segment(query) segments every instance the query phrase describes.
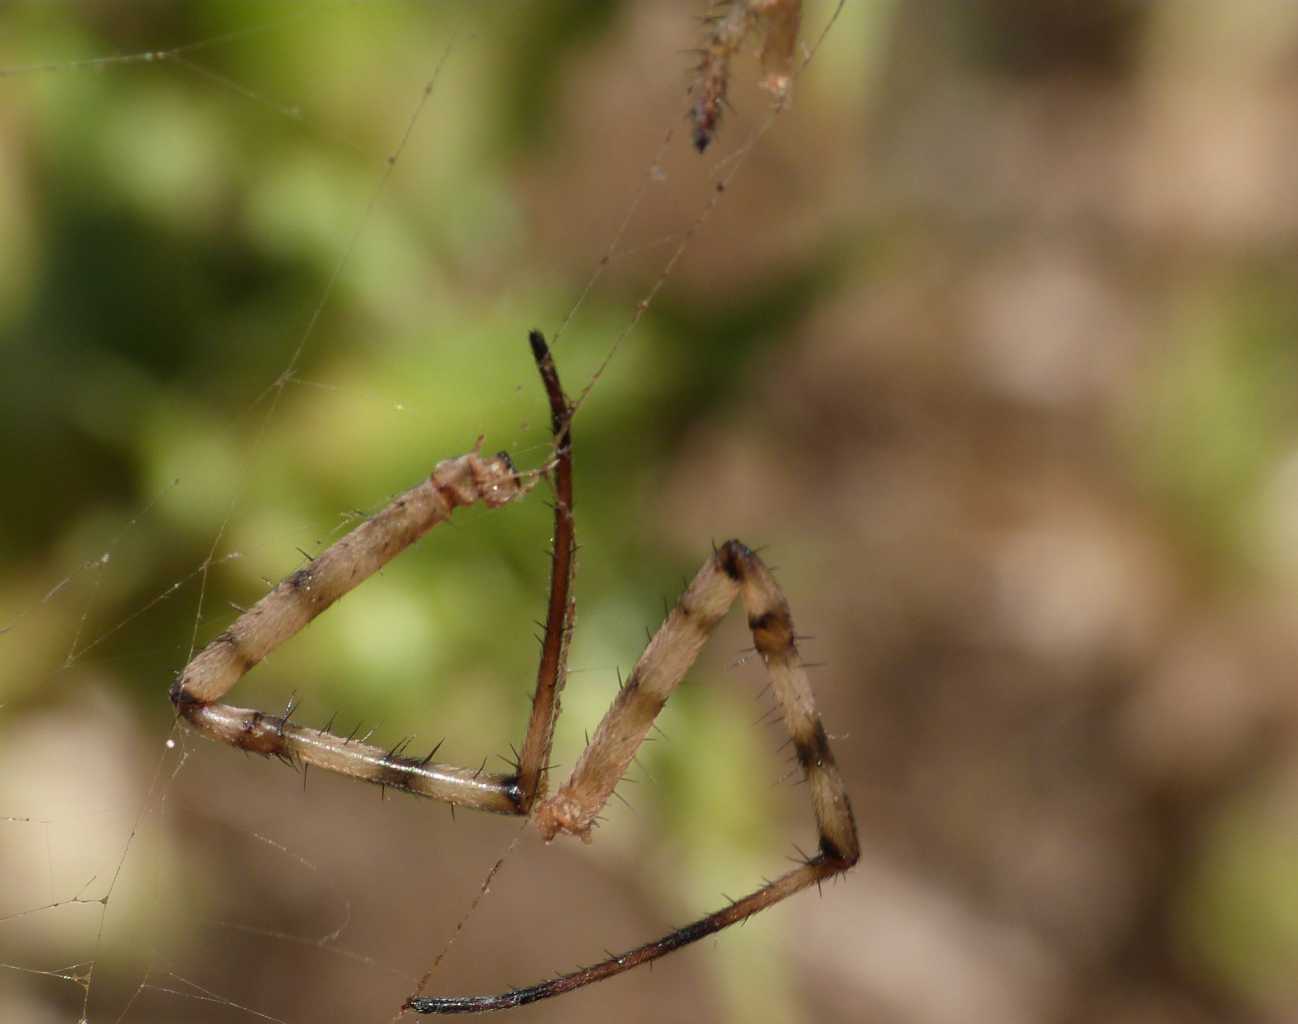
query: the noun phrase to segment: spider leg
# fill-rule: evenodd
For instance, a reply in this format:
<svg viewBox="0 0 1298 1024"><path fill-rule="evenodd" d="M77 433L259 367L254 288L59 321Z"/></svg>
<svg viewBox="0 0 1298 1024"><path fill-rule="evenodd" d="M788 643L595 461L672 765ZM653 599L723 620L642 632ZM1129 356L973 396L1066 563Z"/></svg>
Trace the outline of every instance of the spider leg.
<svg viewBox="0 0 1298 1024"><path fill-rule="evenodd" d="M591 827L666 702L727 610L738 597L744 606L756 648L765 663L774 694L808 784L819 834L819 852L791 871L724 908L659 939L586 968L525 988L491 996L411 998L406 1007L420 1013L470 1013L509 1008L564 993L651 961L746 918L811 885L851 868L859 858L859 843L851 807L799 656L791 615L785 597L761 559L739 541L727 541L700 570L644 652L567 781L555 795L538 804L531 817L547 840L562 831L589 838Z"/></svg>
<svg viewBox="0 0 1298 1024"><path fill-rule="evenodd" d="M535 482L521 478L505 453L485 459L476 451L438 464L428 479L401 495L274 588L203 649L182 671L169 692L178 713L203 735L243 750L278 758L290 764L319 767L383 786L481 810L518 815L526 815L544 780L573 612L570 592L573 552L570 410L543 337L533 331L532 347L551 406L555 437L556 522L549 615L532 716L518 772L504 775L446 765L388 750L330 732L289 724L290 711L279 716L219 703L239 679L321 613L459 508L480 502L495 509L523 495Z"/></svg>
<svg viewBox="0 0 1298 1024"><path fill-rule="evenodd" d="M755 15L746 1L719 5L705 20L706 31L704 40L698 52L699 62L695 69L689 93L694 97L689 113L693 126L693 144L701 155L713 141L726 104L731 60L754 24Z"/></svg>
<svg viewBox="0 0 1298 1024"><path fill-rule="evenodd" d="M613 976L656 959L749 917L799 891L847 869L851 863L835 863L821 853L803 865L720 910L661 938L579 970L530 986L494 995L436 997L413 997L406 1002L405 1008L424 1014L482 1013L513 1008L563 994Z"/></svg>
<svg viewBox="0 0 1298 1024"><path fill-rule="evenodd" d="M572 408L562 389L553 360L543 335L533 329L529 338L550 405L555 454L553 465L555 497L550 590L542 648L528 729L518 759L517 781L524 813L528 812L536 799L544 795L546 776L555 723L560 710L559 695L564 685L568 646L576 609L571 594L575 549L575 531L573 517L572 448L571 426Z"/></svg>
<svg viewBox="0 0 1298 1024"><path fill-rule="evenodd" d="M311 765L396 789L498 813L522 814L516 782L509 776L475 775L472 771L448 765L436 765L321 730L290 724L287 717L218 703L243 675L343 596L459 508L481 501L494 509L522 495L531 485L521 480L505 454L483 459L476 451L438 464L428 479L395 498L388 505L279 584L212 641L182 671L169 692L178 713L203 735L247 751L277 757L292 764Z"/></svg>

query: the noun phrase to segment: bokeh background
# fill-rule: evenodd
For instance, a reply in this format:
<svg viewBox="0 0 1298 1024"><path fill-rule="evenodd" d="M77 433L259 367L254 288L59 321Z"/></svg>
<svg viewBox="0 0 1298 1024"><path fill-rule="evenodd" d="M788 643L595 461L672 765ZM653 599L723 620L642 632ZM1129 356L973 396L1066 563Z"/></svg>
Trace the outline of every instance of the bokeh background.
<svg viewBox="0 0 1298 1024"><path fill-rule="evenodd" d="M594 843L541 845L514 821L463 813L246 757L173 729L166 685L192 652L288 571L480 434L528 466L546 457L545 412L524 339L528 327L564 328L556 352L571 391L585 386L729 171L729 186L591 392L577 421L578 628L555 759L568 766L682 581L728 535L764 547L791 599L823 715L854 798L865 854L851 876L642 971L512 1015L518 1021L1267 1022L1298 1016L1298 132L1298 5L1279 1L849 0L771 127L754 59L741 60L719 142L698 158L682 117L702 3L213 3L0 4L0 629L0 1019L16 1021L386 1021L456 929L497 857L522 835L432 980L434 993L496 991L635 945L747 891L815 833L763 704L741 621L728 623L672 704ZM548 514L538 496L502 513L468 512L360 589L239 684L233 701L353 724L472 765L521 737L544 597ZM384 169L437 67L434 88L390 174ZM808 2L803 35L813 45L834 5ZM163 59L74 63L190 46Z"/></svg>

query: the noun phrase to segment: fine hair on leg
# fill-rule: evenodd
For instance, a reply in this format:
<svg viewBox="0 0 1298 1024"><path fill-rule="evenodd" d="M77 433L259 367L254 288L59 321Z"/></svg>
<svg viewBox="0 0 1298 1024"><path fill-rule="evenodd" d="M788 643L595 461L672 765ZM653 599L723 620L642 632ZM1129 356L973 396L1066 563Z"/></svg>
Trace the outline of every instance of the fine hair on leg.
<svg viewBox="0 0 1298 1024"><path fill-rule="evenodd" d="M281 716L220 702L241 677L332 605L458 509L480 502L495 509L525 495L536 483L518 473L506 452L485 459L478 449L438 464L427 479L406 491L280 583L213 640L188 663L171 686L170 697L178 713L201 734L243 750L277 758L289 764L316 767L386 787L472 809L526 816L543 786L564 672L573 609L570 593L575 542L571 514L572 477L569 406L543 335L533 330L529 339L551 410L555 452L552 464L556 490L554 540L546 630L531 717L516 773L500 774L432 762L437 748L424 757L404 754L404 743L388 751L355 738L291 723L293 704Z"/></svg>
<svg viewBox="0 0 1298 1024"><path fill-rule="evenodd" d="M423 757L405 754L405 741L388 750L359 739L292 723L293 702L279 715L225 704L221 699L258 663L456 510L479 502L496 509L528 493L537 477L520 475L506 453L484 458L479 449L438 464L426 480L406 491L281 582L216 637L184 667L169 691L178 715L208 738L293 765L313 766L397 790L479 810L529 817L546 842L563 832L589 841L596 821L663 708L732 604L740 600L808 787L819 834L819 851L794 869L718 911L628 952L532 986L491 996L409 997L403 1008L425 1014L485 1012L519 1006L568 992L649 962L751 916L801 890L849 869L860 857L854 817L801 661L788 601L763 561L741 541L728 540L705 562L650 641L562 788L548 796L546 777L576 611L571 592L575 555L571 419L573 414L543 335L534 330L528 337L550 408L554 453L540 473L550 477L555 494L549 601L529 723L513 773L499 774L433 762L438 748Z"/></svg>
<svg viewBox="0 0 1298 1024"><path fill-rule="evenodd" d="M579 970L528 987L494 995L410 998L405 1006L423 1014L478 1013L515 1007L559 995L652 961L740 921L808 887L849 869L859 860L859 841L850 803L819 716L798 650L789 604L767 567L755 553L735 539L723 544L698 572L649 644L619 692L564 786L535 807L531 818L547 841L562 832L588 839L596 817L613 792L661 710L726 612L737 598L743 603L756 649L765 664L772 689L808 785L819 834L819 851L794 869L725 907L661 938Z"/></svg>

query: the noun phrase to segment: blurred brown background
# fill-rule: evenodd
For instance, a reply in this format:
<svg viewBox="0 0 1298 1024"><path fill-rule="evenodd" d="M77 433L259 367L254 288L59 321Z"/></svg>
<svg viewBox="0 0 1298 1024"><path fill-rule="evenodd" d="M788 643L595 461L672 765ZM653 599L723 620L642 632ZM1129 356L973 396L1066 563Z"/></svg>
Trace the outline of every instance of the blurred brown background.
<svg viewBox="0 0 1298 1024"><path fill-rule="evenodd" d="M1279 1L848 0L783 113L757 142L642 322L617 352L577 419L578 629L555 760L569 766L681 581L728 535L767 547L804 633L823 716L850 785L866 852L852 875L642 971L512 1015L518 1021L1224 1022L1292 1020L1298 1013L1298 692L1294 684L1298 535L1298 132L1298 6ZM213 3L0 4L0 479L0 737L0 1019L33 1021L386 1021L454 930L520 823L430 805L264 762L170 730L167 684L189 655L275 580L479 435L531 466L545 457L545 412L523 336L564 322L646 183L625 235L556 346L571 391L586 383L769 110L751 57L737 64L732 110L705 159L691 152L682 115L700 4ZM758 726L760 676L737 620L709 647L592 846L522 838L433 978L433 993L498 991L640 943L746 892L814 838L803 792L786 778L779 728ZM440 529L262 665L231 697L274 710L298 692L304 722L337 718L473 765L521 736L545 586L547 510L531 501ZM437 66L435 87L389 177L382 170ZM160 61L73 63L201 43ZM803 37L813 44L834 6L808 2Z"/></svg>

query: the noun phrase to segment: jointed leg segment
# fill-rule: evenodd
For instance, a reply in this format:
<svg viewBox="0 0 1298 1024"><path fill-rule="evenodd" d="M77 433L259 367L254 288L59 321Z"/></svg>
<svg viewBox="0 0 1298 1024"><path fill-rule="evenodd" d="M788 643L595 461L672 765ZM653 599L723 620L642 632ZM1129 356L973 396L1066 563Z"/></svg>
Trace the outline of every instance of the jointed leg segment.
<svg viewBox="0 0 1298 1024"><path fill-rule="evenodd" d="M551 355L542 335L534 329L528 337L549 399L555 450L553 481L555 494L550 589L546 622L529 725L519 757L517 777L524 813L530 810L537 798L544 795L547 765L560 706L559 695L564 685L568 644L573 626L575 607L571 594L575 555L575 530L573 518L572 446L571 427L572 408L563 392Z"/></svg>
<svg viewBox="0 0 1298 1024"><path fill-rule="evenodd" d="M650 961L714 933L856 864L860 848L853 814L798 653L791 615L785 597L759 557L735 539L717 550L694 578L635 666L566 783L533 811L533 821L546 839L562 831L588 838L595 817L613 792L658 714L735 598L742 600L757 651L766 665L776 699L810 790L819 834L819 852L788 873L726 907L660 939L578 971L525 988L491 996L412 998L406 1005L420 1013L474 1013L514 1007L571 991Z"/></svg>
<svg viewBox="0 0 1298 1024"><path fill-rule="evenodd" d="M171 687L170 696L179 714L202 734L244 750L333 771L387 787L475 809L515 815L527 815L542 781L564 670L571 615L570 583L574 544L571 514L571 451L568 406L543 337L533 331L531 345L550 401L556 442L555 470L557 497L555 509L554 556L545 653L539 670L534 708L518 772L506 775L432 763L433 753L422 759L289 722L291 712L278 716L218 703L242 676L321 613L458 509L479 502L495 509L525 494L534 484L519 477L506 453L485 459L476 451L439 463L427 480L407 491L282 582L219 635L186 666Z"/></svg>
<svg viewBox="0 0 1298 1024"><path fill-rule="evenodd" d="M555 454L550 466L555 490L554 542L548 611L531 717L516 772L504 776L432 762L436 750L423 759L290 722L292 707L279 716L219 703L242 676L310 621L460 507L481 501L493 509L522 496L533 485L519 476L505 454L483 459L477 451L440 463L427 480L403 494L277 586L200 652L183 670L170 690L177 712L203 734L241 749L349 775L369 782L458 805L506 814L529 815L547 842L561 832L589 839L596 817L614 791L658 715L727 611L740 599L810 791L819 834L819 852L788 873L717 912L660 939L587 968L527 988L493 996L409 998L406 1007L420 1013L472 1013L513 1007L566 992L650 961L744 919L802 889L850 868L860 855L851 808L800 659L788 602L761 559L739 541L727 541L704 564L648 645L562 788L547 798L545 780L575 609L570 593L575 547L572 507L571 409L542 335L532 331L531 344L551 407Z"/></svg>

